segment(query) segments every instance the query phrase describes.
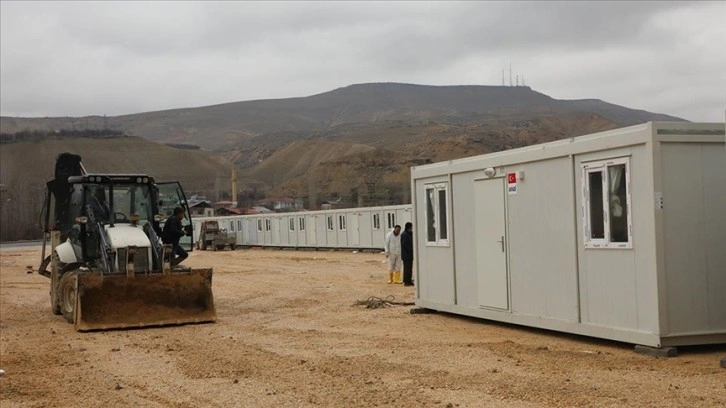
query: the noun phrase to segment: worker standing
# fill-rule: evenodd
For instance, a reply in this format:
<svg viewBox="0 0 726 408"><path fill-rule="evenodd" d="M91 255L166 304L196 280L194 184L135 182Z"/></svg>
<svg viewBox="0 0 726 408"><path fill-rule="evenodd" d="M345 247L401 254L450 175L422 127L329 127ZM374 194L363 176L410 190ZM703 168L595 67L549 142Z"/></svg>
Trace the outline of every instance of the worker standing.
<svg viewBox="0 0 726 408"><path fill-rule="evenodd" d="M388 284L395 283L399 284L402 283L401 270L402 265L401 250L401 237L400 235L401 229L400 225L395 225L392 231L387 234L385 241L384 252L388 260L389 275Z"/></svg>
<svg viewBox="0 0 726 408"><path fill-rule="evenodd" d="M180 207L176 207L174 210L173 215L168 218L164 226L162 234L162 241L166 244L172 244L171 266L175 266L188 257L188 254L179 244L181 237L186 235L181 222L184 217L184 209Z"/></svg>

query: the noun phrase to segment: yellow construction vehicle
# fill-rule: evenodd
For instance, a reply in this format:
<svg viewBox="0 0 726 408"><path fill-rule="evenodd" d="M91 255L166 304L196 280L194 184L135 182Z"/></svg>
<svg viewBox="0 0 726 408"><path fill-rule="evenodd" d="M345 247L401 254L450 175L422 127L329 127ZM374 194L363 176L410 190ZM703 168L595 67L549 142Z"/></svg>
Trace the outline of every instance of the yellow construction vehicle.
<svg viewBox="0 0 726 408"><path fill-rule="evenodd" d="M187 237L182 242L191 252L192 223L183 190L178 182L156 183L152 177L142 174L92 174L85 171L79 155L64 153L57 156L54 180L48 181L44 211L44 239L39 274L50 278L51 309L56 314L60 314L79 331L208 322L216 321L212 290L212 268L194 269L178 265L173 266L171 260L171 245L164 245L159 238L163 224L175 207L185 208L186 216L183 222ZM50 239L50 254L46 257L46 243Z"/></svg>

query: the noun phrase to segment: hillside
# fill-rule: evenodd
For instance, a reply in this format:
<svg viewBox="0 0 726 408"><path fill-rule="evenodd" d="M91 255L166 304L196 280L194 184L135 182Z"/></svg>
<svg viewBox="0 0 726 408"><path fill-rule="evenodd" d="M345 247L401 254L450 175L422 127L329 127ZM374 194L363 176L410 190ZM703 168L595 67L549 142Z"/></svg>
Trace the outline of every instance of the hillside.
<svg viewBox="0 0 726 408"><path fill-rule="evenodd" d="M311 141L291 144L281 149L261 162L239 173L252 178L259 178L264 169L278 169L266 173L269 177L266 191L271 195L288 195L297 197L312 205L327 200L341 198L350 205L363 206L410 203L410 167L423 164L477 155L613 129L621 127L616 123L593 114L565 114L519 121L490 124L448 125L433 122L418 126L395 123L373 129L349 129L328 135L319 135ZM307 164L307 170L301 174L287 173L278 179L283 169L291 168L293 163L299 170L301 162ZM325 154L327 160L312 160L312 157L320 157L321 146L336 146ZM360 145L368 145L368 149L360 150ZM280 183L280 178L288 180Z"/></svg>
<svg viewBox="0 0 726 408"><path fill-rule="evenodd" d="M41 186L51 173L53 159L60 151L74 151L83 155L88 167L100 171L146 171L159 178L181 178L188 192L215 198L229 191L229 171L224 162L238 169L238 202L249 202L261 196L292 196L302 199L306 208L317 209L322 201L334 200L354 206L410 203L409 171L410 166L492 152L591 133L656 120L683 121L675 117L615 105L596 99L558 100L526 87L476 86L429 86L393 83L356 84L307 97L236 102L210 106L151 112L111 117L92 116L75 118L0 118L3 184ZM53 139L16 143L18 132L33 130L56 133L112 132L135 136L110 140L70 139L61 141ZM27 166L28 159L39 165ZM27 211L25 206L11 211Z"/></svg>
<svg viewBox="0 0 726 408"><path fill-rule="evenodd" d="M56 155L65 151L81 155L86 169L93 172L122 173L145 173L155 177L157 181L180 181L188 194L192 192L207 193L209 197L214 197L216 185L228 193L231 173L230 167L215 160L204 152L192 150L181 150L151 142L137 137L112 137L108 138L48 138L40 142L3 143L0 148L0 184L4 185L2 196L0 240L38 238L40 233L39 215L44 197L45 181L53 178Z"/></svg>
<svg viewBox="0 0 726 408"><path fill-rule="evenodd" d="M389 121L397 121L417 125L431 121L450 124L467 124L526 119L534 116L573 113L592 113L623 126L631 125L651 120L683 120L671 116L630 109L593 99L581 100L558 100L526 87L480 86L469 85L455 86L431 86L395 83L371 83L354 85L307 97L236 102L202 107L168 110L110 117L92 116L76 118L21 118L3 117L0 123L0 133L13 133L25 129L112 129L158 142L196 144L209 151L224 151L261 136L286 132L325 132L341 125L352 124L374 125Z"/></svg>

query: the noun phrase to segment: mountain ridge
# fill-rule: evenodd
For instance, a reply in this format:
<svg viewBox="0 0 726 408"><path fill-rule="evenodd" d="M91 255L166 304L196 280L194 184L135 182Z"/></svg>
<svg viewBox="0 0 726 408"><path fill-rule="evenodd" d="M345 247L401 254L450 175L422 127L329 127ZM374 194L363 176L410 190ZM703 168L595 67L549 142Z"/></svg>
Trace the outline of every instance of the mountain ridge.
<svg viewBox="0 0 726 408"><path fill-rule="evenodd" d="M47 178L32 171L23 179L8 177L23 172L11 166L23 166L22 157L35 157L44 166L68 146L77 146L86 161L99 171L120 168L129 171L138 169L155 176L173 176L183 179L187 193L229 198L229 173L232 166L238 170L238 202L248 203L262 196L291 196L303 200L306 209L317 209L322 201L335 201L347 206L365 206L410 203L410 166L477 155L608 130L649 121L685 121L672 116L624 107L597 99L559 100L524 86L515 87L475 85L423 85L384 82L352 85L305 97L232 102L193 108L182 108L109 117L95 116L72 118L0 118L0 141L3 157L2 184L43 185ZM67 138L58 144L53 135L84 134L86 130L125 136L102 141ZM18 132L25 132L43 154L42 158L23 142ZM153 151L155 155L141 154L134 150Z"/></svg>
<svg viewBox="0 0 726 408"><path fill-rule="evenodd" d="M271 133L302 131L308 132L328 130L342 124L361 123L376 123L388 120L395 120L415 124L432 120L450 123L469 123L506 118L573 112L587 112L597 114L624 126L640 123L648 120L683 121L683 119L663 114L626 108L596 99L558 100L524 86L456 85L422 85L390 82L356 84L309 96L301 97L230 102L193 108L180 108L108 117L90 116L75 118L0 118L0 133L14 133L25 128L51 130L62 128L106 128L164 143L195 144L208 151L226 150L240 142Z"/></svg>

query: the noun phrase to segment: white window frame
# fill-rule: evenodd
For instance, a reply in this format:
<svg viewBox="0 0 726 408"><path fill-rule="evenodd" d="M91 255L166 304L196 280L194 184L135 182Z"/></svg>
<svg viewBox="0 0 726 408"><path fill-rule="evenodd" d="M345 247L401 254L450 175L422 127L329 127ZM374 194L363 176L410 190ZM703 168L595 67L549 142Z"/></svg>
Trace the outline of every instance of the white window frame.
<svg viewBox="0 0 726 408"><path fill-rule="evenodd" d="M373 213L372 216L373 230L380 230L380 214L378 213Z"/></svg>
<svg viewBox="0 0 726 408"><path fill-rule="evenodd" d="M327 230L330 231L334 231L334 220L333 215L327 215L326 220L327 226Z"/></svg>
<svg viewBox="0 0 726 408"><path fill-rule="evenodd" d="M295 219L294 217L290 217L289 220L289 231L295 231Z"/></svg>
<svg viewBox="0 0 726 408"><path fill-rule="evenodd" d="M298 218L299 226L299 231L305 231L305 217L300 217Z"/></svg>
<svg viewBox="0 0 726 408"><path fill-rule="evenodd" d="M387 214L386 212L387 224L387 230L391 230L395 227L396 223L396 217L395 212L388 212Z"/></svg>
<svg viewBox="0 0 726 408"><path fill-rule="evenodd" d="M257 220L257 230L258 232L262 232L263 230L263 219L259 218Z"/></svg>
<svg viewBox="0 0 726 408"><path fill-rule="evenodd" d="M629 157L618 158L586 162L582 164L583 229L584 237L584 244L585 248L602 248L631 249L633 246L632 227L632 201L631 194L630 173L631 169ZM627 242L611 242L610 211L609 199L608 194L610 182L610 173L607 168L620 165L625 165L625 170L624 179L625 187L627 226ZM601 188L602 192L603 224L604 238L592 238L591 212L592 208L590 194L590 174L598 172L602 173L602 184Z"/></svg>
<svg viewBox="0 0 726 408"><path fill-rule="evenodd" d="M344 214L340 214L338 219L339 223L338 225L339 227L339 231L345 231L347 226L347 216Z"/></svg>
<svg viewBox="0 0 726 408"><path fill-rule="evenodd" d="M450 200L448 192L448 182L437 182L439 183L426 184L424 189L425 199L424 197L426 216L426 246L450 246L450 215L451 209L450 204ZM441 203L440 196L440 192L444 192L445 218L445 228L439 228L441 223L440 216L440 210ZM428 208L429 202L429 191L434 191L433 216L429 214ZM434 230L434 236L432 241L428 229L429 229L431 226ZM445 230L445 236L442 237L442 230Z"/></svg>

